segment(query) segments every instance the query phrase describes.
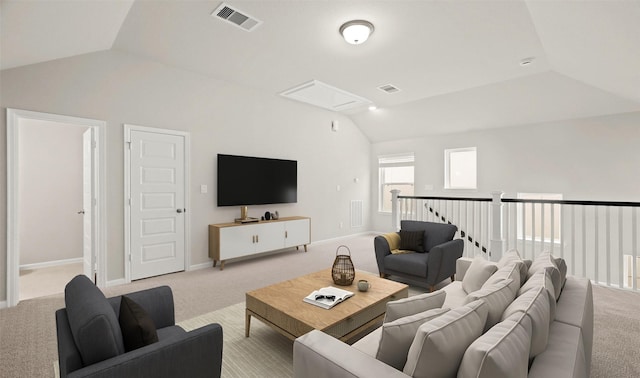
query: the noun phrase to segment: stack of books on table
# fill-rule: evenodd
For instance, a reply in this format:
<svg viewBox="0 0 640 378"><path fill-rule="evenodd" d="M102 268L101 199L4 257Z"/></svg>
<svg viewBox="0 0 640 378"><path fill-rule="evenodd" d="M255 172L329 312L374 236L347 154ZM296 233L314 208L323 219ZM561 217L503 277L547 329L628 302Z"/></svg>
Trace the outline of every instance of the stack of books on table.
<svg viewBox="0 0 640 378"><path fill-rule="evenodd" d="M341 302L354 295L354 293L346 290L340 289L332 286L328 286L314 291L310 294L304 298L304 303L305 302L327 309L329 309Z"/></svg>

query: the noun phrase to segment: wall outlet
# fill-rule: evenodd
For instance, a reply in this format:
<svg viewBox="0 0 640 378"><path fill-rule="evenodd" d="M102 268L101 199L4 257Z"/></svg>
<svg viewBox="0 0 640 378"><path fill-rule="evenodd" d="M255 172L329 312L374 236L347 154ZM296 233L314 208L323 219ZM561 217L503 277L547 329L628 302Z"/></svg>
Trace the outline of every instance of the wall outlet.
<svg viewBox="0 0 640 378"><path fill-rule="evenodd" d="M339 185L336 186L336 191L340 192L339 191L341 190L341 186Z"/></svg>
<svg viewBox="0 0 640 378"><path fill-rule="evenodd" d="M344 225L343 226L343 222L339 222L339 228L342 229Z"/></svg>
<svg viewBox="0 0 640 378"><path fill-rule="evenodd" d="M208 192L208 188L206 184L205 186L204 184L200 186L200 190L201 194L204 194Z"/></svg>

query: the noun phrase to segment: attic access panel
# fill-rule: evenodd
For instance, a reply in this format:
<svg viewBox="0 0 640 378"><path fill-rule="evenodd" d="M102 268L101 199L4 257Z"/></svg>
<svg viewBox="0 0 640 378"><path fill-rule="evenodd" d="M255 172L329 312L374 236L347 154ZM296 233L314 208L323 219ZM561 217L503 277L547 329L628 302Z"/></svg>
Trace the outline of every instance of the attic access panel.
<svg viewBox="0 0 640 378"><path fill-rule="evenodd" d="M371 104L370 100L356 95L316 80L312 80L280 93L281 96L294 100L306 103L326 109L334 111L341 111Z"/></svg>

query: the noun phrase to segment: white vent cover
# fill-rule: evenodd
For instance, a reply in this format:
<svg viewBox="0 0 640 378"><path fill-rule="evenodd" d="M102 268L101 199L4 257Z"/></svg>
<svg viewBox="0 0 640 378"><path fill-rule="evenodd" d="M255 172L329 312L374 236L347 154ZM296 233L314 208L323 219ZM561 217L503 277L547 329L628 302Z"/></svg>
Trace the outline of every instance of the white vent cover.
<svg viewBox="0 0 640 378"><path fill-rule="evenodd" d="M388 84L380 86L377 88L387 93L392 94L390 93L395 93L400 91L400 89L391 84Z"/></svg>
<svg viewBox="0 0 640 378"><path fill-rule="evenodd" d="M363 227L363 200L351 200L351 228Z"/></svg>
<svg viewBox="0 0 640 378"><path fill-rule="evenodd" d="M236 9L224 3L222 3L217 9L213 11L211 15L215 16L240 28L246 31L252 31L260 25L262 21L258 19Z"/></svg>
<svg viewBox="0 0 640 378"><path fill-rule="evenodd" d="M279 94L290 99L306 103L334 111L340 111L371 104L370 100L356 95L316 80L312 80L283 92Z"/></svg>

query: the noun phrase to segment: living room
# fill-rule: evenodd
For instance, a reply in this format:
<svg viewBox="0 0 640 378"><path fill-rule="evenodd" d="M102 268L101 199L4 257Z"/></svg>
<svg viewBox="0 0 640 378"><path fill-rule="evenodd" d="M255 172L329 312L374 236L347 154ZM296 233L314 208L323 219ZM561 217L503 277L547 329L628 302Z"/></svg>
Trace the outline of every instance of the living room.
<svg viewBox="0 0 640 378"><path fill-rule="evenodd" d="M392 228L390 214L378 212L378 157L411 152L415 153L415 195L484 196L496 189L515 197L517 193L561 193L565 199L639 201L635 172L640 163L636 148L640 110L638 67L640 63L636 23L628 21L638 14L638 2L613 2L585 4L518 2L507 5L479 3L456 14L457 6L438 6L424 2L346 2L342 4L281 2L237 1L228 3L263 21L261 26L249 33L210 17L220 2L166 3L139 2L104 2L81 14L75 3L2 2L2 65L0 73L1 107L89 118L106 121L106 238L104 279L105 285L125 284L125 196L123 123L188 132L191 140L190 219L190 269L209 266L207 224L228 222L239 216L239 208L216 206L216 154L223 153L296 160L298 164L298 203L249 207L252 217L276 210L283 216L310 216L312 243ZM284 99L277 94L314 78L372 100L379 109L336 112ZM476 146L478 153L478 189L457 191L444 189L444 149ZM364 18L376 25L370 40L360 46L347 45L337 30L344 22ZM363 225L351 228L350 201L363 200ZM0 301L6 305L6 252L1 253ZM95 25L103 25L106 41L87 42ZM394 97L375 88L392 82L402 90ZM18 22L37 33L35 42L19 32ZM295 22L284 15L292 11L303 16ZM51 13L70 18L45 22ZM522 58L536 57L528 67L520 66ZM49 31L51 26L67 33L62 38ZM553 25L553 21L571 20L569 27ZM75 46L65 45L75 37L83 36ZM6 232L1 232L0 242L6 246ZM430 26L412 30L407 24ZM201 184L210 190L200 194ZM497 21L511 19L506 26Z"/></svg>

